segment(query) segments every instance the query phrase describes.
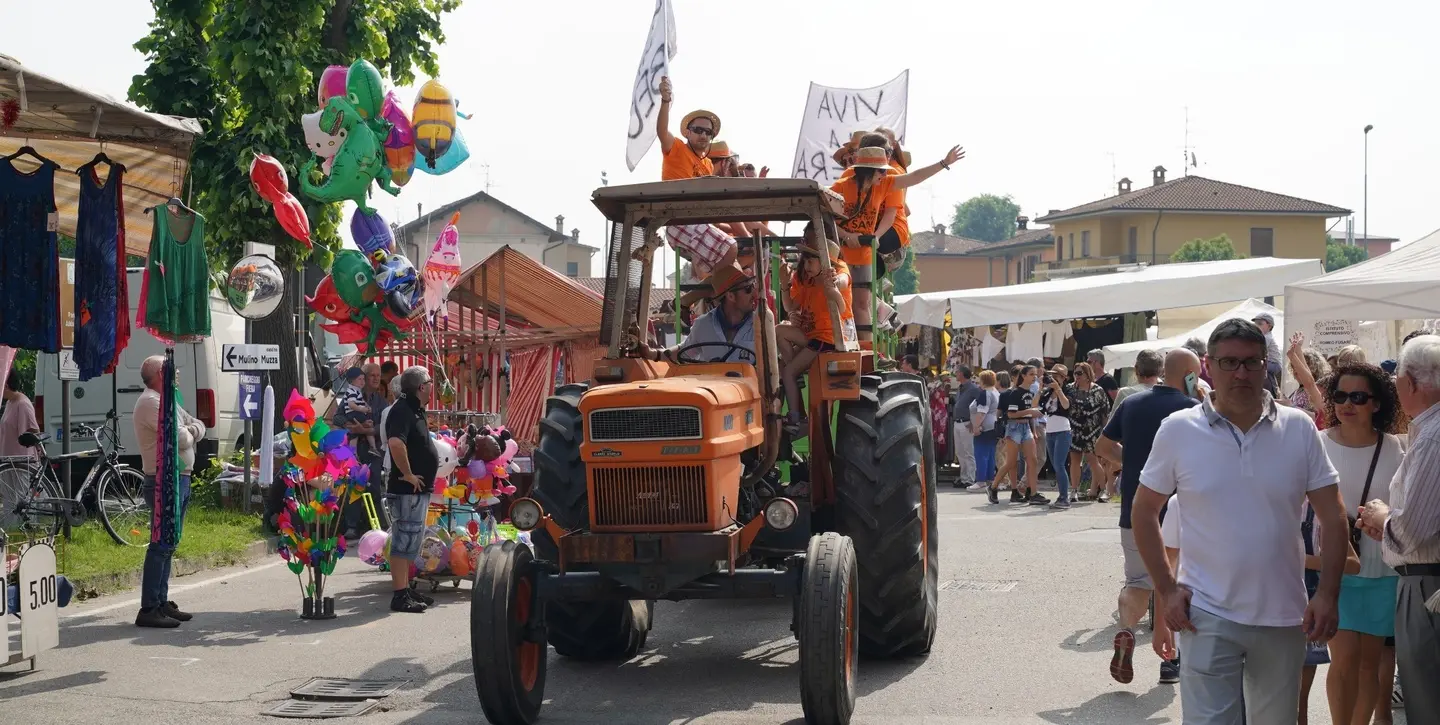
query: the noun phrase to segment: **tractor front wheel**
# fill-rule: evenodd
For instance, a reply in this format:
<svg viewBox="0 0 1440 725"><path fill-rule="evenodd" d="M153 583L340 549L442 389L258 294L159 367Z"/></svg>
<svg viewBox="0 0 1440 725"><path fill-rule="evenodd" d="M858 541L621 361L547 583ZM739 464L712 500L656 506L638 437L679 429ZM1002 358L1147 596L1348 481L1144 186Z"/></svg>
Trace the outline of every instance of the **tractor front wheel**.
<svg viewBox="0 0 1440 725"><path fill-rule="evenodd" d="M547 668L547 649L539 622L541 614L535 606L535 569L530 549L522 544L506 541L488 546L480 555L472 592L470 637L475 685L485 715L492 724L536 723L542 704Z"/></svg>
<svg viewBox="0 0 1440 725"><path fill-rule="evenodd" d="M858 597L855 549L849 538L833 532L827 532L811 537L807 549L798 608L797 637L799 644L799 654L802 706L807 724L842 725L850 722L856 699L855 684L859 629L857 615Z"/></svg>

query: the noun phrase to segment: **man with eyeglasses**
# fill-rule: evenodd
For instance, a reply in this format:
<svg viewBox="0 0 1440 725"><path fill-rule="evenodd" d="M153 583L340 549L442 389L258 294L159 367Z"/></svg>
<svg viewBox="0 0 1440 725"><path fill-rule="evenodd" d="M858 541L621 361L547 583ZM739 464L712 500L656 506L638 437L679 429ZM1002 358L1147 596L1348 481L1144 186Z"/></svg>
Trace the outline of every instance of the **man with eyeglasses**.
<svg viewBox="0 0 1440 725"><path fill-rule="evenodd" d="M1338 476L1315 426L1305 411L1280 405L1265 391L1267 356L1265 335L1252 321L1236 318L1219 324L1206 346L1215 393L1198 406L1171 414L1158 428L1149 458L1141 473L1132 511L1134 540L1155 587L1158 614L1179 639L1182 708L1186 725L1246 723L1268 725L1296 722L1307 640L1324 644L1337 632L1340 580L1350 547L1348 522L1338 487ZM1320 583L1307 605L1300 529L1302 505L1308 500L1322 535ZM1171 494L1178 494L1181 565L1177 581L1168 564L1160 530L1159 513Z"/></svg>
<svg viewBox="0 0 1440 725"><path fill-rule="evenodd" d="M688 346L702 345L685 353L683 360L689 362L740 362L755 363L754 346L755 332L753 319L758 297L758 292L755 278L743 269L733 265L717 269L708 279L717 306L694 320L689 334L677 347L652 349L642 341L637 345L636 352L642 358L658 361L676 362L678 351Z"/></svg>
<svg viewBox="0 0 1440 725"><path fill-rule="evenodd" d="M390 501L391 528L389 561L393 587L391 612L422 613L434 600L409 588L410 565L418 556L423 539L430 493L438 471L438 456L427 425L425 403L430 398L434 381L425 367L411 366L400 375L401 395L387 412L384 424L392 465L387 484L387 497Z"/></svg>
<svg viewBox="0 0 1440 725"><path fill-rule="evenodd" d="M711 144L720 130L720 120L716 114L703 110L695 110L684 116L681 126L682 141L671 133L668 128L672 95L672 85L669 77L662 77L659 88L661 103L657 118L657 136L664 159L662 166L662 180L677 180L714 175L713 163L708 157Z"/></svg>

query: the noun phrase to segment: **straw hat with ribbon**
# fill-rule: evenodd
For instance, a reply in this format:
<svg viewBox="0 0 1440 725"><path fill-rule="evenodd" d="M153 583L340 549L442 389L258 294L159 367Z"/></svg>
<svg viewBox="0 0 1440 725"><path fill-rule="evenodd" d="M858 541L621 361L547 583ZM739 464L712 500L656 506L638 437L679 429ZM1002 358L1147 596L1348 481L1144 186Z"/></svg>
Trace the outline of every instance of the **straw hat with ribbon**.
<svg viewBox="0 0 1440 725"><path fill-rule="evenodd" d="M710 111L697 109L684 116L681 126L682 129L688 129L694 120L701 118L705 118L711 121L713 132L711 136L712 139L720 133L721 123L717 115Z"/></svg>
<svg viewBox="0 0 1440 725"><path fill-rule="evenodd" d="M727 141L721 141L717 140L711 142L706 158L715 159L724 159L731 158L734 154L729 150Z"/></svg>
<svg viewBox="0 0 1440 725"><path fill-rule="evenodd" d="M708 289L693 290L686 292L681 296L679 304L683 307L689 307L703 299L709 298L716 299L723 297L727 293L749 282L753 282L754 277L737 264L733 264L726 266L718 267L706 278L704 283Z"/></svg>
<svg viewBox="0 0 1440 725"><path fill-rule="evenodd" d="M851 167L856 168L871 168L885 170L890 169L889 160L886 149L875 147L863 147L857 149Z"/></svg>
<svg viewBox="0 0 1440 725"><path fill-rule="evenodd" d="M832 158L838 163L843 163L842 159L847 156L855 152L859 147L860 141L867 132L863 131L855 131L849 140L833 153Z"/></svg>

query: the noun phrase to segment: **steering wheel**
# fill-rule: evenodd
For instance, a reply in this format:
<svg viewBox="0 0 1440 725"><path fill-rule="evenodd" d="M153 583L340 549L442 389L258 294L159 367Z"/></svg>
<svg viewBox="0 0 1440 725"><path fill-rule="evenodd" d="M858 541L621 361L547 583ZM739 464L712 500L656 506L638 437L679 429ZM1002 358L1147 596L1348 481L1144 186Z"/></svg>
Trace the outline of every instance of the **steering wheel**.
<svg viewBox="0 0 1440 725"><path fill-rule="evenodd" d="M753 361L754 354L751 349L741 345L729 342L718 342L701 342L685 345L676 350L675 357L676 361L682 363L702 364L714 361L690 359L685 358L685 353L693 349L714 346L722 346L733 350L741 355L749 358L750 360L741 359L736 361Z"/></svg>

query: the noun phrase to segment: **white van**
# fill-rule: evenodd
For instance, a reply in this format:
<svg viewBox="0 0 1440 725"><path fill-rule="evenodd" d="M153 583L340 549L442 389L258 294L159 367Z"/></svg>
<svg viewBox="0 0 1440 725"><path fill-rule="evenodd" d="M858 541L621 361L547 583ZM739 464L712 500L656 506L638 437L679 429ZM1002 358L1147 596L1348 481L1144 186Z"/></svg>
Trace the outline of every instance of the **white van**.
<svg viewBox="0 0 1440 725"><path fill-rule="evenodd" d="M238 411L238 373L221 373L220 354L222 344L245 342L245 320L236 314L218 292L212 292L210 300L212 335L202 342L177 345L174 355L183 408L202 421L209 431L197 449L196 470L203 470L212 457L232 452L245 431ZM144 388L140 375L141 364L148 356L164 354L165 346L145 329L134 324L144 272L140 267L127 270L130 302L131 337L121 356L116 375L105 374L87 381L70 381L70 422L99 426L113 406L119 417L118 434L126 456L137 464L139 457L132 420L133 409ZM42 428L51 435L46 452L51 455L60 454L62 428L61 389L58 354L41 354L37 356L34 406ZM90 436L71 435L71 451L93 448L95 443Z"/></svg>

